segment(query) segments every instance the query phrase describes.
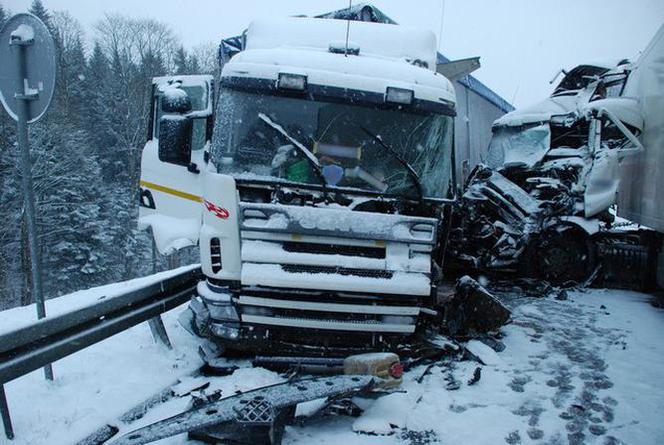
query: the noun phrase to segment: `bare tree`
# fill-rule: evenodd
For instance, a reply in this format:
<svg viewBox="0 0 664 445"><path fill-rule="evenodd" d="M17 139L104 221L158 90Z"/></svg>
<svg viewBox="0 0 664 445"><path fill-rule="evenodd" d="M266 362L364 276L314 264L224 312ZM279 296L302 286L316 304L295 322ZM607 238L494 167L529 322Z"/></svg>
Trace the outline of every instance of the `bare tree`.
<svg viewBox="0 0 664 445"><path fill-rule="evenodd" d="M210 42L202 44L193 47L190 53L197 63L199 70L197 74L215 74L218 69L218 59L217 54L219 46L217 43Z"/></svg>

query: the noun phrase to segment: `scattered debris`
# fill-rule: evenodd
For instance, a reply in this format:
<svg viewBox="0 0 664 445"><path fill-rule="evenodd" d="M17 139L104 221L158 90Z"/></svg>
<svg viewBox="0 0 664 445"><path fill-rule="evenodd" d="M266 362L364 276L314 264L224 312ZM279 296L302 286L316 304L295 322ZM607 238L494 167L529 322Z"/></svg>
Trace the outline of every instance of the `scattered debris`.
<svg viewBox="0 0 664 445"><path fill-rule="evenodd" d="M476 367L471 378L468 382L467 384L470 386L471 386L477 383L481 378L481 367Z"/></svg>
<svg viewBox="0 0 664 445"><path fill-rule="evenodd" d="M456 291L451 300L444 304L444 326L448 334L454 336L465 336L477 333L485 333L495 331L509 321L510 311L476 281L466 275L458 281Z"/></svg>
<svg viewBox="0 0 664 445"><path fill-rule="evenodd" d="M209 387L210 384L209 381L202 381L199 379L192 377L188 377L180 380L180 382L172 388L173 393L178 397L182 397L190 394L194 392L203 390Z"/></svg>
<svg viewBox="0 0 664 445"><path fill-rule="evenodd" d="M217 440L226 440L237 435L243 440L265 442L266 437L271 444L280 444L285 424L293 419L295 412L295 406L299 403L324 398L346 397L370 391L382 383L377 377L362 375L344 375L329 377L317 377L280 383L231 396L217 401L193 408L175 416L152 424L126 434L111 443L115 445L136 445L148 443L185 432L193 432L193 436L201 440L207 437Z"/></svg>
<svg viewBox="0 0 664 445"><path fill-rule="evenodd" d="M403 367L397 354L391 353L369 353L350 356L343 360L342 369L345 375L299 379L294 379L223 398L220 390L206 396L204 389L210 384L194 378L182 381L171 391L176 394L190 394L192 398L189 409L177 415L126 434L111 443L115 445L135 445L148 443L185 432L190 433L190 438L205 441L230 441L234 443L261 443L280 444L285 424L295 421L297 405L308 401L308 406L301 408L298 417L300 421L329 414L357 416L363 411L349 397L372 393L376 396L385 395L386 391L400 385L402 381ZM283 364L288 362L285 357L275 362Z"/></svg>
<svg viewBox="0 0 664 445"><path fill-rule="evenodd" d="M494 366L501 364L501 360L494 350L482 342L477 340L470 340L465 346L466 351L471 354L473 358L480 363L485 365Z"/></svg>

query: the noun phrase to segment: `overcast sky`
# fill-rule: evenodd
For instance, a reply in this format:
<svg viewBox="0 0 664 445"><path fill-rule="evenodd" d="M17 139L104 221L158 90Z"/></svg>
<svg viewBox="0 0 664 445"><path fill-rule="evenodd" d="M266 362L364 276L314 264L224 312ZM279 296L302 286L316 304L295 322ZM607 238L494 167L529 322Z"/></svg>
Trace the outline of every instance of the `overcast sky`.
<svg viewBox="0 0 664 445"><path fill-rule="evenodd" d="M482 66L474 75L517 107L527 105L550 93L549 81L559 68L569 68L587 61L633 58L642 50L664 21L664 0L431 0L376 0L371 2L398 23L430 29L438 35L443 22L440 49L449 59L480 56ZM67 10L89 30L104 12L117 12L138 17L150 16L171 25L188 47L241 33L252 19L300 14L313 15L346 7L348 0L107 0L42 0L49 10ZM15 13L28 8L32 0L0 0L4 7Z"/></svg>

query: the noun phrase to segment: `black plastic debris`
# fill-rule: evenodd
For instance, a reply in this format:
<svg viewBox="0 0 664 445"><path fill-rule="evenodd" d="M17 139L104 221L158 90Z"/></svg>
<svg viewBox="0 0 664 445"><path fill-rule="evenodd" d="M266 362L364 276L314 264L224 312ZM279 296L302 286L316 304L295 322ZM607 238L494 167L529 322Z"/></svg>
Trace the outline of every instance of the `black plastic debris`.
<svg viewBox="0 0 664 445"><path fill-rule="evenodd" d="M494 332L509 321L511 314L507 308L476 281L466 275L457 282L456 291L452 298L445 305L444 326L450 336L468 336L480 333Z"/></svg>
<svg viewBox="0 0 664 445"><path fill-rule="evenodd" d="M476 367L473 373L473 376L469 379L468 384L470 387L480 381L481 377L481 367Z"/></svg>

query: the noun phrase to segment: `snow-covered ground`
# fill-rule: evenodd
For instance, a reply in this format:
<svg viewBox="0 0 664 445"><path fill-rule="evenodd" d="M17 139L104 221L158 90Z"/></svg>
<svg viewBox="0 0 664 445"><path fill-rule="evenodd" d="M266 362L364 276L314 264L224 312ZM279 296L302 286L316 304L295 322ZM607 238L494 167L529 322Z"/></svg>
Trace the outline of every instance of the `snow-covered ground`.
<svg viewBox="0 0 664 445"><path fill-rule="evenodd" d="M287 426L284 444L497 444L566 444L659 444L664 443L664 361L664 311L651 306L647 295L625 291L593 290L571 293L568 300L525 298L515 294L504 298L513 311L513 323L502 329L504 350L497 353L477 342L468 346L487 363L442 361L427 369L424 365L407 372L401 391L374 401L363 401L364 414L358 418L329 418L304 426ZM14 423L17 444L72 444L105 423L117 424L117 416L181 378L186 386L196 386L209 378L189 377L201 364L196 351L199 343L176 323L180 307L163 316L174 348L171 352L153 343L147 324L142 324L54 364L56 381L47 383L39 370L5 385ZM240 362L241 368L229 377L215 377L207 391L222 389L222 395L281 381L278 374ZM98 288L49 301L49 312L54 313L112 292L123 284ZM185 396L157 406L123 432L167 417L186 407L189 401ZM18 308L0 313L0 329L26 322L33 317L34 308ZM161 445L189 443L184 435L160 441ZM468 383L479 365L482 378L472 386Z"/></svg>

